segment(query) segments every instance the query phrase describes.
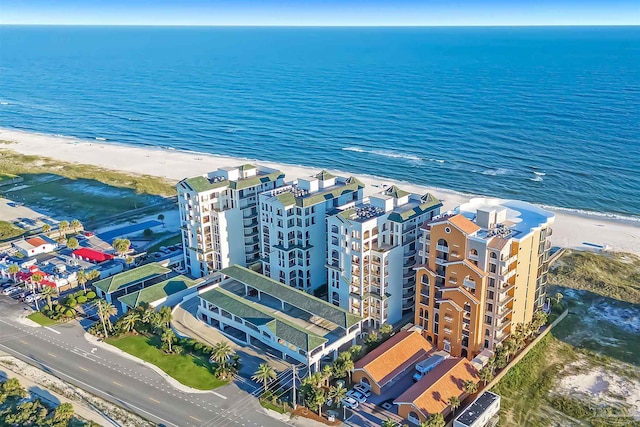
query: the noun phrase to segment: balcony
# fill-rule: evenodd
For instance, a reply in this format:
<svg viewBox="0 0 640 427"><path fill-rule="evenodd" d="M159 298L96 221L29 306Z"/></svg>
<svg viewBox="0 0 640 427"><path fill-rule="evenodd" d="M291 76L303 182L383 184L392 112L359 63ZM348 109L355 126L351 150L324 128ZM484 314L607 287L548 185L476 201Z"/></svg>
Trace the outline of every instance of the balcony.
<svg viewBox="0 0 640 427"><path fill-rule="evenodd" d="M469 280L465 278L463 281L463 285L464 287L468 287L472 289L475 289L476 287L475 281Z"/></svg>
<svg viewBox="0 0 640 427"><path fill-rule="evenodd" d="M407 279L413 277L413 276L415 273L414 271L410 270L407 271L403 273L403 278Z"/></svg>
<svg viewBox="0 0 640 427"><path fill-rule="evenodd" d="M450 335L452 334L452 330L449 328L446 327L444 328L443 329L444 334L449 335Z"/></svg>
<svg viewBox="0 0 640 427"><path fill-rule="evenodd" d="M403 264L403 267L407 268L408 267L413 267L416 263L416 262L415 258L411 258L411 257L407 259L406 259Z"/></svg>
<svg viewBox="0 0 640 427"><path fill-rule="evenodd" d="M508 308L502 308L498 310L497 314L497 318L499 319L503 319L510 315L512 313L512 309L507 307Z"/></svg>
<svg viewBox="0 0 640 427"><path fill-rule="evenodd" d="M405 252L403 256L404 257L410 257L416 254L417 253L416 249L410 249L406 251Z"/></svg>
<svg viewBox="0 0 640 427"><path fill-rule="evenodd" d="M506 295L506 296L499 298L498 302L499 306L503 308L507 306L506 305L513 301L514 297L509 295Z"/></svg>
<svg viewBox="0 0 640 427"><path fill-rule="evenodd" d="M469 254L468 257L469 260L474 261L478 261L479 259L478 255L476 254Z"/></svg>
<svg viewBox="0 0 640 427"><path fill-rule="evenodd" d="M500 261L500 265L503 267L511 265L511 264L517 260L517 254Z"/></svg>
<svg viewBox="0 0 640 427"><path fill-rule="evenodd" d="M458 251L454 250L450 252L450 256L456 258L460 259L460 255Z"/></svg>
<svg viewBox="0 0 640 427"><path fill-rule="evenodd" d="M436 246L436 250L445 253L449 253L449 248L447 246L437 245Z"/></svg>
<svg viewBox="0 0 640 427"><path fill-rule="evenodd" d="M504 275L500 275L499 278L502 281L507 281L512 277L516 275L517 270L515 268L511 270L510 270L505 274Z"/></svg>
<svg viewBox="0 0 640 427"><path fill-rule="evenodd" d="M450 323L454 320L453 319L452 317L447 315L448 316L444 316L445 323L446 322Z"/></svg>
<svg viewBox="0 0 640 427"><path fill-rule="evenodd" d="M435 260L436 264L443 265L447 264L448 263L448 259L446 258L436 257Z"/></svg>
<svg viewBox="0 0 640 427"><path fill-rule="evenodd" d="M420 303L427 306L429 305L429 296L427 295L421 294L420 297Z"/></svg>
<svg viewBox="0 0 640 427"><path fill-rule="evenodd" d="M470 330L470 324L466 323L463 323L462 327L463 331L469 332Z"/></svg>
<svg viewBox="0 0 640 427"><path fill-rule="evenodd" d="M456 277L449 277L448 282L449 283L453 285L457 285L458 281Z"/></svg>

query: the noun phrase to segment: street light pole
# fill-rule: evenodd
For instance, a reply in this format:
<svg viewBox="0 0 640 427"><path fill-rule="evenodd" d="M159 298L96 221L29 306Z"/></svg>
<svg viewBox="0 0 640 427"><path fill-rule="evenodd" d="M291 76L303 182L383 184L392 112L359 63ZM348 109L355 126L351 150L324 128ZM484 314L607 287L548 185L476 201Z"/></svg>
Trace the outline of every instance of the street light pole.
<svg viewBox="0 0 640 427"><path fill-rule="evenodd" d="M293 394L292 399L293 407L294 411L297 407L296 384L297 368L295 365L292 365L292 376L293 388L292 386Z"/></svg>

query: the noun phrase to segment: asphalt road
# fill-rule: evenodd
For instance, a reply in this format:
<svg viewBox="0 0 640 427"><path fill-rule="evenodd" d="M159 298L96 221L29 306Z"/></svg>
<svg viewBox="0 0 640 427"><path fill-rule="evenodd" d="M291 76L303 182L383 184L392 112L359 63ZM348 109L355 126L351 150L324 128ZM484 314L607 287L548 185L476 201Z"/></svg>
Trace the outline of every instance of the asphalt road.
<svg viewBox="0 0 640 427"><path fill-rule="evenodd" d="M280 427L288 424L266 416L256 399L233 384L205 393L186 393L176 389L157 373L142 364L100 348L96 348L84 338L84 330L75 322L50 328L32 327L21 324L16 320L25 310L24 305L4 296L0 296L0 349L63 380L125 408L159 425L179 427L189 426L226 427Z"/></svg>

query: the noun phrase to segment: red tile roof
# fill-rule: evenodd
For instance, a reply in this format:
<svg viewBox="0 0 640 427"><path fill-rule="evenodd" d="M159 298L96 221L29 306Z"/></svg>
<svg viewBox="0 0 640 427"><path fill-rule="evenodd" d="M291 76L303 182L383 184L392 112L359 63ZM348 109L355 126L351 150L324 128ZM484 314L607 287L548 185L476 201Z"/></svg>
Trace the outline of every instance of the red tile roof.
<svg viewBox="0 0 640 427"><path fill-rule="evenodd" d="M37 247L48 244L50 243L39 237L34 237L32 238L26 239L27 244L28 243L34 247Z"/></svg>
<svg viewBox="0 0 640 427"><path fill-rule="evenodd" d="M469 380L476 382L479 381L476 368L465 358L449 358L440 363L434 370L427 374L419 381L411 387L394 401L398 404L410 404L423 413L424 416L443 412L448 406L448 401L450 397L455 396L459 398L464 394L464 383Z"/></svg>
<svg viewBox="0 0 640 427"><path fill-rule="evenodd" d="M389 382L405 370L426 357L429 352L433 349L432 345L417 331L400 331L377 348L355 363L355 369L362 369L374 381L382 388Z"/></svg>

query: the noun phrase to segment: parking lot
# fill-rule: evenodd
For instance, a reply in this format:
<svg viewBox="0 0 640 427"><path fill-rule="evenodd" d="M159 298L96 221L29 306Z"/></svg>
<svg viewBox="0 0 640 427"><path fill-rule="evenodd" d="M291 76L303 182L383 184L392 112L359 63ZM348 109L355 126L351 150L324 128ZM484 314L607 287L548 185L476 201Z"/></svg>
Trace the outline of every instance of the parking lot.
<svg viewBox="0 0 640 427"><path fill-rule="evenodd" d="M353 415L345 422L346 425L368 427L380 426L384 420L389 419L402 424L404 420L397 414L397 405L392 404L394 400L409 388L414 385L413 376L415 369L409 369L404 373L392 384L384 389L381 395L372 394L364 404L360 404L358 408L353 411Z"/></svg>

